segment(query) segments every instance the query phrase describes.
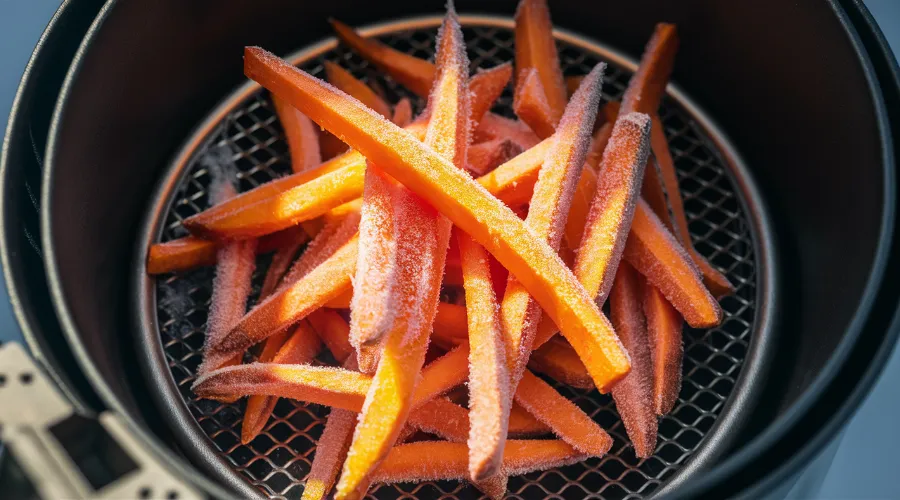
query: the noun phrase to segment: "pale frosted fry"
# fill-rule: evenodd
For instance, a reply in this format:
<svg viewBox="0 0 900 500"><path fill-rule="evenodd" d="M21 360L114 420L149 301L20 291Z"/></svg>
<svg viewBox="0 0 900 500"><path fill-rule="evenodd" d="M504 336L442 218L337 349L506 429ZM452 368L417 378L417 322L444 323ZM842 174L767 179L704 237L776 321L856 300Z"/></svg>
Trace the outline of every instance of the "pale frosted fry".
<svg viewBox="0 0 900 500"><path fill-rule="evenodd" d="M400 445L392 449L372 478L374 482L394 483L401 482L414 482L432 480L460 480L465 478L467 473L467 449L466 444L434 441L424 441ZM554 440L508 440L502 465L504 475L516 475L563 466L583 460L586 456L562 441Z"/></svg>
<svg viewBox="0 0 900 500"><path fill-rule="evenodd" d="M469 403L472 423L468 437L470 477L474 480L483 480L497 473L502 459L503 445L506 437L510 400L509 387L510 381L499 316L499 305L493 291L487 252L464 232L456 231L459 247L464 281L470 350L469 361Z"/></svg>
<svg viewBox="0 0 900 500"><path fill-rule="evenodd" d="M394 106L393 114L391 119L393 123L401 127L407 126L412 120L413 111L411 102L408 98L404 97Z"/></svg>
<svg viewBox="0 0 900 500"><path fill-rule="evenodd" d="M384 343L376 372L355 432L335 495L338 500L361 498L366 492L370 475L389 452L406 422L424 359L439 297L440 286L452 225L448 219L436 211L423 199L405 188L398 190L392 201L395 205L394 217L400 230L396 259L399 271L391 306L398 310L389 332L383 332ZM430 117L424 143L459 169L465 168L470 126L468 78L468 64L461 29L451 2L438 36L436 57L438 69L428 103ZM379 339L366 334L371 332L362 332L361 343Z"/></svg>
<svg viewBox="0 0 900 500"><path fill-rule="evenodd" d="M634 113L620 116L615 123L609 143L603 155L596 191L578 253L574 271L587 291L601 304L605 301L611 287L629 231L643 177L643 171L650 151L649 138L650 121L647 115Z"/></svg>
<svg viewBox="0 0 900 500"><path fill-rule="evenodd" d="M705 286L685 249L681 247L673 235L666 230L663 224L646 203L640 200L632 221L631 230L623 253L625 259L636 269L647 278L648 282L660 290L666 298L678 311L689 325L696 328L708 328L718 325L722 319L722 309Z"/></svg>
<svg viewBox="0 0 900 500"><path fill-rule="evenodd" d="M465 173L408 134L342 93L261 49L249 48L245 52L245 73L275 93L283 96L320 124L335 131L393 177L415 192L427 197L430 203L487 249L522 282L563 331L590 370L599 389L606 390L629 370L627 357L617 342L607 342L600 333L606 323L596 305L549 245L534 238L519 218Z"/></svg>
<svg viewBox="0 0 900 500"><path fill-rule="evenodd" d="M321 350L322 344L319 338L306 322L301 322L295 330L288 335L282 334L269 338L259 358L259 362L266 363L305 364L313 360ZM241 442L245 445L255 438L266 424L274 409L278 399L277 397L255 395L248 398L241 430Z"/></svg>
<svg viewBox="0 0 900 500"><path fill-rule="evenodd" d="M529 68L535 68L545 93L547 102L556 120L562 115L567 103L566 88L563 78L553 34L553 28L546 0L520 0L515 16L515 65L520 77L522 71Z"/></svg>
<svg viewBox="0 0 900 500"><path fill-rule="evenodd" d="M536 418L548 426L553 433L581 452L595 456L601 456L608 452L612 444L612 438L576 405L560 394L548 384L525 369L515 395L515 401Z"/></svg>
<svg viewBox="0 0 900 500"><path fill-rule="evenodd" d="M525 123L542 139L551 136L555 130L561 115L555 113L548 102L536 68L526 68L521 70L517 78L513 107L517 117Z"/></svg>
<svg viewBox="0 0 900 500"><path fill-rule="evenodd" d="M632 362L632 371L612 389L612 394L618 411L638 457L645 458L652 455L656 446L658 422L653 406L653 380L649 341L642 303L643 293L640 275L626 262L619 265L610 299L610 316L620 338L630 354Z"/></svg>
<svg viewBox="0 0 900 500"><path fill-rule="evenodd" d="M324 65L328 81L336 87L357 99L371 109L385 117L391 119L391 114L390 109L386 102L364 83L356 78L346 70L331 61L324 61Z"/></svg>
<svg viewBox="0 0 900 500"><path fill-rule="evenodd" d="M551 377L558 381L580 389L592 389L594 386L589 374L573 349L561 338L555 337L533 352L528 365L531 370L542 373Z"/></svg>
<svg viewBox="0 0 900 500"><path fill-rule="evenodd" d="M683 351L682 331L683 325L683 318L665 298L661 292L650 284L644 286L643 308L647 321L651 358L653 365L653 404L656 415L666 415L674 406L681 388Z"/></svg>

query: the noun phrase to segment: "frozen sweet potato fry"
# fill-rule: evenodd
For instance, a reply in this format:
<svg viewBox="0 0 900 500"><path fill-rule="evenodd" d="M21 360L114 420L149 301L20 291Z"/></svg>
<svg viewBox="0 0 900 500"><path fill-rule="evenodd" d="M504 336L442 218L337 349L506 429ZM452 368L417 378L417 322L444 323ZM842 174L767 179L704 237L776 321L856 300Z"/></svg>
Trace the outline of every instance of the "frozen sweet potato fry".
<svg viewBox="0 0 900 500"><path fill-rule="evenodd" d="M666 194L662 183L661 174L659 165L654 155L651 155L645 169L645 175L641 191L641 196L648 205L666 226L669 231L676 235L675 228L672 222L672 218L669 214L668 202L666 198Z"/></svg>
<svg viewBox="0 0 900 500"><path fill-rule="evenodd" d="M393 114L391 120L397 125L401 127L407 126L412 120L413 111L411 102L408 98L404 97L394 106Z"/></svg>
<svg viewBox="0 0 900 500"><path fill-rule="evenodd" d="M273 95L272 99L278 117L284 131L290 154L292 170L295 174L308 171L320 165L322 161L318 134L314 125L310 119L288 104Z"/></svg>
<svg viewBox="0 0 900 500"><path fill-rule="evenodd" d="M315 452L309 473L306 480L301 500L324 500L333 486L347 453L356 423L357 413L337 408L332 408L327 418L323 432L317 442Z"/></svg>
<svg viewBox="0 0 900 500"><path fill-rule="evenodd" d="M635 112L649 114L657 111L671 73L679 43L675 25L663 23L658 23L646 47L637 71L633 76L623 97L620 112L623 115Z"/></svg>
<svg viewBox="0 0 900 500"><path fill-rule="evenodd" d="M291 364L254 363L220 368L196 379L193 389L197 395L211 399L228 398L241 395L261 395L282 397L339 408L357 412L361 409L367 392L371 384L371 377L357 372L338 368Z"/></svg>
<svg viewBox="0 0 900 500"><path fill-rule="evenodd" d="M608 452L612 444L612 438L575 404L560 394L548 384L525 369L515 394L515 401L541 422L549 426L553 433L583 453L594 456L601 456Z"/></svg>
<svg viewBox="0 0 900 500"><path fill-rule="evenodd" d="M487 249L520 280L559 326L590 370L599 390L607 390L629 370L628 359L613 335L605 335L607 323L596 305L549 245L534 238L523 221L464 172L407 133L350 98L262 49L248 47L245 52L245 73L288 101L323 126L337 132L359 151L412 191L428 199L431 204Z"/></svg>
<svg viewBox="0 0 900 500"><path fill-rule="evenodd" d="M374 65L380 70L422 97L428 96L436 73L436 66L429 62L406 54L391 48L375 39L361 37L354 29L339 21L331 19L330 22L337 36L341 41Z"/></svg>
<svg viewBox="0 0 900 500"><path fill-rule="evenodd" d="M351 280L356 264L358 238L354 237L340 248L324 262L312 270L305 276L277 291L244 316L219 342L210 346L206 354L210 360L229 359L251 346L289 327L343 292L351 286Z"/></svg>
<svg viewBox="0 0 900 500"><path fill-rule="evenodd" d="M502 164L519 155L523 150L519 145L508 139L494 139L473 145L469 148L467 169L474 174L480 176L486 174Z"/></svg>
<svg viewBox="0 0 900 500"><path fill-rule="evenodd" d="M517 207L529 203L532 196L535 184L547 153L553 143L552 138L542 141L506 162L487 174L479 177L478 182L496 197L511 207Z"/></svg>
<svg viewBox="0 0 900 500"><path fill-rule="evenodd" d="M650 121L647 115L634 113L626 115L620 115L615 124L601 164L597 187L576 261L574 271L588 292L600 303L604 303L609 292L625 245L643 177L643 173L650 149L649 144Z"/></svg>
<svg viewBox="0 0 900 500"><path fill-rule="evenodd" d="M646 458L652 455L656 447L658 423L656 413L653 406L653 369L651 364L649 339L642 305L643 293L642 277L626 262L622 262L618 268L610 298L610 317L620 338L631 356L632 371L612 389L612 394L617 408L638 457Z"/></svg>
<svg viewBox="0 0 900 500"><path fill-rule="evenodd" d="M361 344L379 340L379 333L384 339L378 366L354 435L336 492L336 499L360 498L365 495L369 477L390 450L406 422L424 359L439 297L441 280L452 226L450 221L431 207L425 199L399 185L392 198L394 220L398 223L394 236L398 241L393 262L396 267L390 302L395 311L387 329L359 332ZM462 33L451 2L437 38L437 72L428 104L430 116L424 143L461 171L465 168L470 126L468 78L468 65ZM357 272L354 298L367 293L360 283L362 264ZM378 242L361 240L361 262L366 258L368 250L364 245ZM357 337L351 321L351 342ZM377 158L369 158L373 165L382 165ZM391 273L390 267L376 270ZM354 299L352 315L358 303Z"/></svg>
<svg viewBox="0 0 900 500"><path fill-rule="evenodd" d="M706 328L718 325L722 318L722 309L704 285L688 254L678 243L674 236L666 230L663 224L642 199L635 211L631 230L623 253L626 260L636 269L647 278L648 282L660 290L667 299L693 328Z"/></svg>
<svg viewBox="0 0 900 500"><path fill-rule="evenodd" d="M243 350L232 353L231 357L219 358L209 355L209 348L222 340L245 313L247 300L250 293L252 276L255 269L256 240L231 242L223 245L217 251L217 262L212 294L207 321L207 331L204 341L203 360L197 370L199 376L230 362L240 362L239 356L243 354ZM212 186L212 203L217 204L235 196L235 189L229 180L223 180L220 185Z"/></svg>
<svg viewBox="0 0 900 500"><path fill-rule="evenodd" d="M432 336L432 340L446 347L452 347L468 341L468 328L466 307L442 302L438 306L433 327Z"/></svg>
<svg viewBox="0 0 900 500"><path fill-rule="evenodd" d="M265 363L306 364L313 360L321 350L322 344L319 338L309 325L304 321L289 335L279 334L268 339L259 358L260 362ZM256 395L248 398L241 430L241 443L246 444L253 440L265 426L274 409L278 399L277 397Z"/></svg>
<svg viewBox="0 0 900 500"><path fill-rule="evenodd" d="M551 431L549 427L535 418L518 404L514 402L511 407L508 426L508 434L512 437L519 437L536 436L550 433Z"/></svg>
<svg viewBox="0 0 900 500"><path fill-rule="evenodd" d="M422 370L421 378L416 388L412 404L413 409L438 396L464 383L468 376L468 362L469 350L468 345L464 344L453 349L439 358L425 366Z"/></svg>
<svg viewBox="0 0 900 500"><path fill-rule="evenodd" d="M432 480L454 480L465 479L467 472L467 446L462 443L454 443L442 441L422 441L400 445L392 449L372 478L374 482L394 483L401 482L414 482ZM583 460L587 456L576 450L566 443L558 440L508 440L502 466L504 475L520 475L535 471L559 467Z"/></svg>
<svg viewBox="0 0 900 500"><path fill-rule="evenodd" d="M469 436L469 411L444 397L439 397L429 401L410 413L408 422L419 430L430 433L452 442L465 443Z"/></svg>
<svg viewBox="0 0 900 500"><path fill-rule="evenodd" d="M566 87L567 95L570 96L575 92L580 85L582 80L585 77L582 75L575 76L569 76L564 78L565 85Z"/></svg>
<svg viewBox="0 0 900 500"><path fill-rule="evenodd" d="M520 120L524 122L542 139L551 136L555 130L561 115L555 113L548 102L536 68L531 67L521 70L517 78L513 107L514 111Z"/></svg>
<svg viewBox="0 0 900 500"><path fill-rule="evenodd" d="M671 209L673 217L669 220L673 220L675 226L673 232L685 247L703 276L704 282L714 296L719 297L734 293L734 287L722 273L716 269L693 247L683 203L679 187L677 176L662 123L658 116L657 114L651 115L653 122L651 133L651 140L653 151L658 163L660 179L667 195L668 205Z"/></svg>
<svg viewBox="0 0 900 500"><path fill-rule="evenodd" d="M473 136L475 143L495 139L510 139L524 149L531 148L539 143L540 139L524 122L503 117L492 113L487 113L482 119L478 127L474 132Z"/></svg>
<svg viewBox="0 0 900 500"><path fill-rule="evenodd" d="M465 291L470 351L469 360L469 404L472 420L477 424L471 426L468 438L470 463L469 470L471 479L478 481L497 474L501 463L507 428L510 403L510 376L507 369L506 353L502 337L497 298L494 294L490 273L488 252L463 232L457 230L456 235L460 251Z"/></svg>
<svg viewBox="0 0 900 500"><path fill-rule="evenodd" d="M353 349L349 342L349 326L344 318L335 311L327 309L320 309L310 314L307 319L310 324L336 360L343 365L353 354Z"/></svg>
<svg viewBox="0 0 900 500"><path fill-rule="evenodd" d="M584 165L600 98L604 64L598 64L582 82L582 87L574 94L561 119L552 144L547 153L530 201L528 214L525 220L535 236L544 239L552 249L558 249L562 238L566 220L579 176ZM511 387L515 388L530 355L534 338L542 313L541 306L534 300L513 272L508 279L501 306L501 316ZM608 323L604 327L605 334L612 340L616 337Z"/></svg>
<svg viewBox="0 0 900 500"><path fill-rule="evenodd" d="M491 68L477 71L470 79L469 88L472 95L470 107L472 129L478 128L483 119L488 113L493 104L506 87L512 75L512 65L508 62Z"/></svg>
<svg viewBox="0 0 900 500"><path fill-rule="evenodd" d="M341 294L341 295L325 304L324 308L325 307L332 309L348 309L351 303L353 292L352 294L352 289L350 289Z"/></svg>
<svg viewBox="0 0 900 500"><path fill-rule="evenodd" d="M517 79L522 77L522 72L530 68L535 68L546 96L546 100L556 121L561 117L567 104L566 89L563 79L553 32L553 28L546 0L520 0L515 16L515 63L517 74Z"/></svg>
<svg viewBox="0 0 900 500"><path fill-rule="evenodd" d="M386 118L390 119L392 115L389 107L386 102L364 83L356 78L346 70L331 61L325 61L324 65L328 81L334 86L357 99L370 108Z"/></svg>
<svg viewBox="0 0 900 500"><path fill-rule="evenodd" d="M651 285L644 284L643 309L647 322L652 364L653 390L653 404L656 415L665 415L673 408L681 388L683 349L682 335L683 319L658 289Z"/></svg>
<svg viewBox="0 0 900 500"><path fill-rule="evenodd" d="M319 134L319 139L320 149L323 160L330 160L348 152L349 146L329 132L320 129Z"/></svg>
<svg viewBox="0 0 900 500"><path fill-rule="evenodd" d="M589 374L573 349L561 338L555 337L533 352L527 366L532 370L547 375L558 381L579 389L592 389L594 386Z"/></svg>

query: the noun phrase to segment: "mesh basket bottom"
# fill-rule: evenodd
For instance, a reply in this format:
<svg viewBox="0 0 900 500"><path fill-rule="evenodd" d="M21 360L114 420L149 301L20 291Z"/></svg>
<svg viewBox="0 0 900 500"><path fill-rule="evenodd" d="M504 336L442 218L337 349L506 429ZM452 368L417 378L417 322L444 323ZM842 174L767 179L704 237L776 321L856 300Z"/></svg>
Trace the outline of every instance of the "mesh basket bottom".
<svg viewBox="0 0 900 500"><path fill-rule="evenodd" d="M730 166L708 130L671 96L664 99L660 112L673 154L695 246L738 287L736 294L721 301L726 316L722 326L708 330L685 329L684 384L673 412L660 420L658 446L654 457L637 460L610 397L553 383L615 438L610 454L577 464L509 479L509 494L519 498L632 498L648 496L674 475L694 454L720 414L735 385L753 333L757 291L757 263L748 218ZM271 498L299 498L328 409L281 399L270 422L253 442L242 446L239 438L244 402L225 404L197 398L190 389L200 360L214 270L202 269L187 274L167 276L157 280L157 323L165 357L182 399L216 452L224 456L233 469ZM210 155L221 155L224 150L234 163L236 182L242 192L291 172L286 143L267 93L258 91L246 98L235 98L227 115L198 142L175 189L168 194L172 207L160 222L163 242L186 235L182 220L207 208L210 175L205 166ZM472 67L487 67L513 60L513 34L507 22L489 23L480 18L463 23ZM610 63L604 83L605 99L619 99L631 74L603 49L559 40L560 60L567 75L584 74L601 59ZM323 61L334 60L381 91L393 103L403 96L414 97L390 79L380 76L356 55L341 47L327 48L299 63L303 70L324 78ZM466 483L440 481L374 487L369 498L477 498L481 494ZM419 57L431 57L439 18L412 29L401 24L382 30L381 40L395 48ZM494 109L511 117L511 94L508 88ZM254 278L256 296L267 263L263 257ZM420 111L423 102L413 99Z"/></svg>

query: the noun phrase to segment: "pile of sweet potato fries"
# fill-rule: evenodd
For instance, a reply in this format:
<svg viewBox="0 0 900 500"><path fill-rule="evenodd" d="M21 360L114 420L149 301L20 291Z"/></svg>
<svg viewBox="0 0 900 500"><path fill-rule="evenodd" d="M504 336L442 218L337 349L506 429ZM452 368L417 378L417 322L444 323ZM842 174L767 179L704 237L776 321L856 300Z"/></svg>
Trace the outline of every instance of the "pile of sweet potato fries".
<svg viewBox="0 0 900 500"><path fill-rule="evenodd" d="M246 444L264 428L279 397L331 406L302 498L326 498L335 484L335 498L362 498L371 483L465 478L493 498L505 495L507 476L555 467L607 453L613 441L599 425L534 372L576 387L611 392L638 457L649 457L655 450L658 417L672 410L681 385L682 323L701 328L717 325L723 316L715 297L733 292L731 284L692 247L674 166L657 111L671 72L678 43L675 26L659 23L621 102L600 104L604 63L581 78L563 79L546 0L521 0L515 19L515 72L509 63L470 74L463 36L451 3L439 32L434 63L398 52L335 21L338 38L381 71L428 101L417 118L408 99L392 105L337 64L326 63L327 84L258 47L244 50L245 74L269 90L287 139L294 173L238 195L231 186L215 186L214 206L183 221L192 236L152 246L147 271L154 275L216 265L204 356L193 391L203 397L229 401L248 396L241 437ZM246 312L257 254L273 253L259 301ZM514 76L514 121L490 112L492 105ZM325 348L341 366L326 366L316 358ZM246 351L259 343L255 363L242 364ZM454 288L460 300L441 302L442 293ZM600 309L609 299L609 319Z"/></svg>

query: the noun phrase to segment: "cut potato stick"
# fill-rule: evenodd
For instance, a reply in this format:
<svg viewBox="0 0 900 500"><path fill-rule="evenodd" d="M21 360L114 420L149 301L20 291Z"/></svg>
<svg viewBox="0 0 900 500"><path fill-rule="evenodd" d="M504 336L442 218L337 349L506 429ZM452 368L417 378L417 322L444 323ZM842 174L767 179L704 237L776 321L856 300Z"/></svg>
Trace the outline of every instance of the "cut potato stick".
<svg viewBox="0 0 900 500"><path fill-rule="evenodd" d="M607 453L612 445L612 438L576 405L560 394L548 384L525 369L515 394L515 400L532 415L551 429L553 433L581 452L594 456L601 456Z"/></svg>
<svg viewBox="0 0 900 500"><path fill-rule="evenodd" d="M652 363L653 391L653 404L656 415L664 415L670 412L674 406L681 388L683 351L682 331L683 325L683 318L658 289L651 285L644 284L643 310L647 320L647 325L650 342L650 351Z"/></svg>
<svg viewBox="0 0 900 500"><path fill-rule="evenodd" d="M582 87L573 96L561 119L552 144L547 153L531 198L526 223L536 237L544 239L552 249L557 250L561 242L566 220L579 176L584 165L601 92L604 64L598 64L582 82ZM501 315L511 388L515 388L531 353L534 338L542 313L541 307L531 296L513 272L508 279L501 306ZM616 339L611 326L606 322L602 329L611 342ZM599 321L606 321L601 313Z"/></svg>
<svg viewBox="0 0 900 500"><path fill-rule="evenodd" d="M647 328L642 305L643 293L642 278L626 261L619 266L610 298L610 317L620 338L631 356L632 371L612 389L612 395L629 437L634 446L636 455L641 458L646 458L652 455L656 447L658 423L653 401L653 372Z"/></svg>
<svg viewBox="0 0 900 500"><path fill-rule="evenodd" d="M412 191L428 199L431 204L487 249L520 280L560 327L590 371L599 390L607 390L629 370L628 358L613 335L606 328L607 322L593 301L549 245L534 238L521 219L461 170L410 135L354 100L269 53L257 48L247 48L245 52L245 73L276 94L282 96L321 125L338 133L359 151Z"/></svg>
<svg viewBox="0 0 900 500"><path fill-rule="evenodd" d="M505 163L520 154L523 150L519 145L508 139L496 139L473 145L469 148L467 169L475 175L482 176L493 170L500 165Z"/></svg>
<svg viewBox="0 0 900 500"><path fill-rule="evenodd" d="M196 268L215 265L217 250L223 245L218 242L192 236L188 236L166 242L153 244L149 250L147 260L147 274L155 275L188 271ZM296 238L296 234L305 232L299 228L290 228L285 230L270 234L259 239L256 249L258 255L268 253L285 246Z"/></svg>
<svg viewBox="0 0 900 500"><path fill-rule="evenodd" d="M315 452L309 473L306 479L301 500L324 500L327 496L334 484L343 462L346 457L357 419L357 413L337 408L332 408L327 418L323 432L317 442Z"/></svg>
<svg viewBox="0 0 900 500"><path fill-rule="evenodd" d="M229 359L249 347L289 327L329 301L335 298L351 287L351 278L355 270L358 238L354 237L342 246L330 257L303 277L279 290L258 305L241 319L218 343L211 345L207 352L210 359Z"/></svg>
<svg viewBox="0 0 900 500"><path fill-rule="evenodd" d="M551 136L555 130L561 115L554 112L547 99L536 69L532 67L521 70L517 78L513 107L516 116L525 123L542 139Z"/></svg>
<svg viewBox="0 0 900 500"><path fill-rule="evenodd" d="M272 337L268 339L262 352L259 357L259 361L263 363L306 364L313 360L321 350L322 343L317 335L305 321L300 323L292 333L281 338ZM253 440L261 431L269 419L279 398L267 396L252 396L248 398L241 430L241 443L246 444Z"/></svg>
<svg viewBox="0 0 900 500"><path fill-rule="evenodd" d="M521 437L536 436L550 433L551 431L549 427L535 418L518 404L514 402L511 407L510 412L508 426L508 434L512 437Z"/></svg>
<svg viewBox="0 0 900 500"><path fill-rule="evenodd" d="M350 73L338 65L330 61L323 61L327 79L334 86L357 99L368 107L386 118L391 119L391 114L390 109L386 102L363 82L357 79Z"/></svg>
<svg viewBox="0 0 900 500"><path fill-rule="evenodd" d="M239 363L244 349L237 351L228 357L219 358L210 355L210 348L222 340L246 312L247 299L251 291L251 280L255 268L256 240L229 242L218 249L216 271L212 287L212 293L207 321L207 331L204 340L203 359L197 370L198 375L202 375L227 363ZM215 205L235 196L235 190L229 179L218 179L219 185L213 185L211 197Z"/></svg>
<svg viewBox="0 0 900 500"><path fill-rule="evenodd" d="M600 304L604 303L611 287L625 245L643 177L643 173L650 149L649 144L650 121L647 115L634 113L626 115L620 115L615 124L601 164L596 190L574 269L576 275L592 297Z"/></svg>
<svg viewBox="0 0 900 500"><path fill-rule="evenodd" d="M467 446L462 443L454 443L442 441L424 441L400 445L392 449L373 477L373 482L391 483L435 480L463 480L467 475ZM586 456L573 448L563 441L555 440L509 440L506 446L502 466L504 475L516 475L563 466L583 460Z"/></svg>
<svg viewBox="0 0 900 500"><path fill-rule="evenodd" d="M666 230L663 224L643 200L638 202L639 208L635 211L630 234L623 253L626 260L636 269L647 278L648 282L661 291L667 299L693 328L708 328L718 325L722 318L722 309L704 285L687 252L678 243L674 236ZM667 265L659 265L661 261Z"/></svg>
<svg viewBox="0 0 900 500"><path fill-rule="evenodd" d="M389 75L395 80L408 88L421 97L427 97L431 89L436 72L436 66L429 62L406 54L391 48L376 40L360 36L354 29L339 21L332 19L329 20L337 36L341 41L374 65L381 71Z"/></svg>
<svg viewBox="0 0 900 500"><path fill-rule="evenodd" d="M658 115L651 115L653 122L651 133L651 140L654 154L658 163L660 177L667 196L668 206L671 210L675 227L673 232L685 247L703 276L704 282L714 296L719 297L734 293L734 287L726 277L709 263L693 246L688 225L674 164L662 124Z"/></svg>
<svg viewBox="0 0 900 500"><path fill-rule="evenodd" d="M306 172L322 164L322 157L320 149L319 138L316 128L311 120L296 109L273 95L272 100L280 123L284 131L290 154L292 171L296 173Z"/></svg>
<svg viewBox="0 0 900 500"><path fill-rule="evenodd" d="M515 16L515 64L517 73L517 79L522 77L522 72L533 67L537 72L550 109L556 122L561 117L567 104L566 88L563 79L553 32L553 28L546 0L520 0Z"/></svg>
<svg viewBox="0 0 900 500"><path fill-rule="evenodd" d="M408 98L404 97L394 106L393 115L391 119L395 124L401 127L407 126L412 120L413 111L411 102Z"/></svg>
<svg viewBox="0 0 900 500"><path fill-rule="evenodd" d="M489 256L482 246L476 243L464 232L457 231L456 235L460 252L465 291L470 351L469 360L469 404L473 421L478 424L471 426L468 438L470 478L476 482L497 474L502 460L503 448L506 437L510 402L509 385L510 381L500 323L498 302L494 294L489 265Z"/></svg>
<svg viewBox="0 0 900 500"><path fill-rule="evenodd" d="M575 352L562 338L555 337L533 352L528 365L531 370L547 375L558 381L579 389L593 389L594 385L587 371Z"/></svg>
<svg viewBox="0 0 900 500"><path fill-rule="evenodd" d="M399 185L392 198L397 244L393 263L397 270L390 292L390 306L396 309L387 329L356 332L351 320L351 342L358 338L361 345L384 339L380 358L363 411L360 416L335 495L337 500L362 498L365 494L369 477L390 450L406 422L423 362L437 306L452 225L450 221L431 207L426 200ZM462 33L451 2L438 34L436 59L438 70L428 104L430 117L424 143L460 170L465 169L470 125L468 78L468 65ZM356 313L357 297L367 292L360 282L365 267L361 263L356 277L357 282L351 315ZM367 260L368 246L379 242L361 239L361 262ZM370 157L371 165L382 165L378 159ZM374 271L392 273L391 268L381 268Z"/></svg>
<svg viewBox="0 0 900 500"><path fill-rule="evenodd" d="M327 309L320 309L310 314L307 319L309 323L326 346L338 363L343 364L350 358L353 353L353 349L349 342L349 326L345 319L335 311Z"/></svg>
<svg viewBox="0 0 900 500"><path fill-rule="evenodd" d="M674 24L658 23L655 28L654 33L645 48L638 70L632 77L622 100L622 106L619 112L623 115L635 112L648 114L655 113L658 109L674 64L674 60L678 47L678 37Z"/></svg>

